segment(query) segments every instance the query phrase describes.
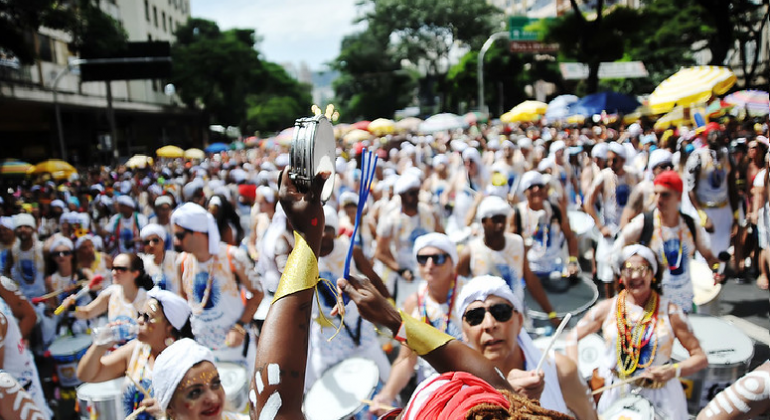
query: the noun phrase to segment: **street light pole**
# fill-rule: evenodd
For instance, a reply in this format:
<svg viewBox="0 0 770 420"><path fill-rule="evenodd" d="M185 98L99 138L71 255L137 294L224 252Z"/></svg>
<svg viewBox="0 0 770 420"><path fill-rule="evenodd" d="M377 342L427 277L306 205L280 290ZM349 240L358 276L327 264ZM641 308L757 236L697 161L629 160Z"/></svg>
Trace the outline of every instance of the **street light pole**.
<svg viewBox="0 0 770 420"><path fill-rule="evenodd" d="M479 111L486 113L487 111L484 99L484 78L483 74L484 60L484 56L486 52L493 44L496 40L509 37L509 32L498 32L491 35L482 46L478 56L477 78L478 90L478 99Z"/></svg>

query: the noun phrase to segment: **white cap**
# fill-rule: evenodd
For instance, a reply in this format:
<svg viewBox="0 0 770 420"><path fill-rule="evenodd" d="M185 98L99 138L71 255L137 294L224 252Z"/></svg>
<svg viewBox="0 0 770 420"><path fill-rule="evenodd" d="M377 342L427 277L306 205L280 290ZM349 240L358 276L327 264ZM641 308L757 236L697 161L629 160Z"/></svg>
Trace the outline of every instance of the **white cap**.
<svg viewBox="0 0 770 420"><path fill-rule="evenodd" d="M420 188L421 184L420 179L409 174L406 174L399 177L395 184L394 189L394 193L399 195L405 193L410 190Z"/></svg>
<svg viewBox="0 0 770 420"><path fill-rule="evenodd" d="M512 209L509 203L503 199L497 196L490 196L483 199L478 208L477 215L480 220L491 217L502 215L507 217L511 213Z"/></svg>
<svg viewBox="0 0 770 420"><path fill-rule="evenodd" d="M543 175L536 171L527 171L522 177L520 183L520 187L521 191L525 191L534 185L545 185L546 183Z"/></svg>

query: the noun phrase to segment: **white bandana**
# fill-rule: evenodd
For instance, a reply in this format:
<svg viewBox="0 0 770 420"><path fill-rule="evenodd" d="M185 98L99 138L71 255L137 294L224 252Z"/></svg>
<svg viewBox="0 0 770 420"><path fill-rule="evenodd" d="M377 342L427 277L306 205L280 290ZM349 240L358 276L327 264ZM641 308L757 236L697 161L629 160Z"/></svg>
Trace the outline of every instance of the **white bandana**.
<svg viewBox="0 0 770 420"><path fill-rule="evenodd" d="M458 256L456 244L445 234L437 233L428 233L417 238L414 243L413 252L415 258L420 250L427 247L434 247L448 253L452 261L452 265L456 264L458 260Z"/></svg>
<svg viewBox="0 0 770 420"><path fill-rule="evenodd" d="M72 251L74 248L73 242L69 239L65 237L61 236L57 236L53 241L49 249L50 253L54 253L54 251L57 247L64 246L69 250Z"/></svg>
<svg viewBox="0 0 770 420"><path fill-rule="evenodd" d="M153 223L149 224L142 229L140 233L140 238L144 240L148 238L153 235L157 235L160 239L164 241L166 240L167 232L163 227L157 224Z"/></svg>
<svg viewBox="0 0 770 420"><path fill-rule="evenodd" d="M648 247L639 244L635 244L624 247L621 253L622 259L620 262L620 266L623 266L621 264L630 258L635 255L639 255L649 262L653 270L653 274L657 274L658 266L657 260L654 254Z"/></svg>
<svg viewBox="0 0 770 420"><path fill-rule="evenodd" d="M480 220L491 217L502 215L507 217L511 212L511 207L507 201L497 196L490 196L483 199L478 208L477 215Z"/></svg>
<svg viewBox="0 0 770 420"><path fill-rule="evenodd" d="M175 224L190 231L208 233L208 250L210 254L217 255L219 248L220 236L216 222L213 216L198 204L188 202L178 208L172 213L171 220L172 224Z"/></svg>
<svg viewBox="0 0 770 420"><path fill-rule="evenodd" d="M155 287L147 293L148 297L155 299L162 305L164 315L171 325L176 329L181 331L187 322L191 314L191 309L187 301L174 293Z"/></svg>
<svg viewBox="0 0 770 420"><path fill-rule="evenodd" d="M162 351L156 359L153 370L152 387L154 391L154 395L162 411L166 411L176 389L179 384L190 369L201 362L206 361L214 363L214 358L211 350L198 344L193 339L185 338L177 341Z"/></svg>

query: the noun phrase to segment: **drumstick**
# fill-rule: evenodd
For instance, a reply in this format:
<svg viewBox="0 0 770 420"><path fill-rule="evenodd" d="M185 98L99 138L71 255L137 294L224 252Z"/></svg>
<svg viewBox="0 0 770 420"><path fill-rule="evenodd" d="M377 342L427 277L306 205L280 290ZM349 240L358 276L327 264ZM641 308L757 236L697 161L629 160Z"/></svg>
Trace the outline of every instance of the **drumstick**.
<svg viewBox="0 0 770 420"><path fill-rule="evenodd" d="M545 360L546 356L549 352L558 337L562 332L571 318L572 314L568 313L563 319L550 341L544 352L543 352L541 357L534 372L538 372L541 368Z"/></svg>
<svg viewBox="0 0 770 420"><path fill-rule="evenodd" d="M124 375L136 386L137 390L141 392L144 396L146 398L152 398L152 397L148 391L139 383L132 378L132 377L127 370Z"/></svg>
<svg viewBox="0 0 770 420"><path fill-rule="evenodd" d="M127 420L135 420L139 415L145 411L146 411L146 407L144 406L141 407L134 411L128 416L124 419Z"/></svg>
<svg viewBox="0 0 770 420"><path fill-rule="evenodd" d="M612 384L607 386L602 387L592 391L592 395L595 395L604 391L630 383L644 379L645 378L637 377L631 377L633 378L628 378Z"/></svg>
<svg viewBox="0 0 770 420"><path fill-rule="evenodd" d="M50 298L55 297L67 291L66 289L59 289L59 290L48 293L38 297L32 298L32 303L35 304L43 301ZM86 280L81 280L76 283L76 286L79 287L86 283L88 281Z"/></svg>
<svg viewBox="0 0 770 420"><path fill-rule="evenodd" d="M88 283L82 289L72 296L74 301L77 301L81 297L88 293L92 289L96 288L103 280L104 282L104 277L100 275L96 275L90 279ZM63 304L56 308L54 312L55 315L60 315L67 307Z"/></svg>
<svg viewBox="0 0 770 420"><path fill-rule="evenodd" d="M377 403L372 400L366 399L361 399L360 401L365 404L370 406L374 406ZM381 409L388 411L390 411L396 409L397 407L390 406L379 404L378 404Z"/></svg>

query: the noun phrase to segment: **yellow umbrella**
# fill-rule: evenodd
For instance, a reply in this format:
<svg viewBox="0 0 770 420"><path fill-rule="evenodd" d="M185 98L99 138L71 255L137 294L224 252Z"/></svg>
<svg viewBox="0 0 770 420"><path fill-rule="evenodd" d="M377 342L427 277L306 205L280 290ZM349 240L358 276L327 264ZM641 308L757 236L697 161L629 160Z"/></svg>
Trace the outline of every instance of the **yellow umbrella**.
<svg viewBox="0 0 770 420"><path fill-rule="evenodd" d="M367 131L363 130L356 129L351 131L343 137L343 141L348 144L353 144L361 141L371 139L373 135Z"/></svg>
<svg viewBox="0 0 770 420"><path fill-rule="evenodd" d="M176 146L170 145L159 148L156 151L156 156L163 158L180 158L184 157L184 150Z"/></svg>
<svg viewBox="0 0 770 420"><path fill-rule="evenodd" d="M677 127L683 125L695 125L692 116L698 113L704 114L705 108L701 106L696 108L691 108L690 117L685 120L685 107L681 106L677 106L668 113L657 120L654 126L654 130L663 130L672 127Z"/></svg>
<svg viewBox="0 0 770 420"><path fill-rule="evenodd" d="M189 160L196 159L201 160L205 158L205 154L203 150L195 148L190 148L192 149L187 149L184 153L184 158Z"/></svg>
<svg viewBox="0 0 770 420"><path fill-rule="evenodd" d="M371 122L368 127L368 131L377 136L382 136L386 135L391 134L395 131L395 122L389 119L382 118L378 118Z"/></svg>
<svg viewBox="0 0 770 420"><path fill-rule="evenodd" d="M672 110L676 105L685 106L707 101L714 95L721 95L727 92L736 82L736 76L729 68L716 66L698 66L680 70L660 84L649 97L649 106L654 114L661 114Z"/></svg>
<svg viewBox="0 0 770 420"><path fill-rule="evenodd" d="M513 108L508 112L502 115L500 118L503 123L520 122L531 122L539 120L546 112L548 105L542 102L529 100L521 103Z"/></svg>
<svg viewBox="0 0 770 420"><path fill-rule="evenodd" d="M130 168L134 168L143 169L149 166L152 166L153 162L152 158L145 155L138 154L133 156L126 162L126 166Z"/></svg>
<svg viewBox="0 0 770 420"><path fill-rule="evenodd" d="M67 178L72 174L78 172L73 166L66 162L58 159L53 159L42 162L32 167L28 171L29 174L35 174L50 173L54 179L63 179Z"/></svg>

